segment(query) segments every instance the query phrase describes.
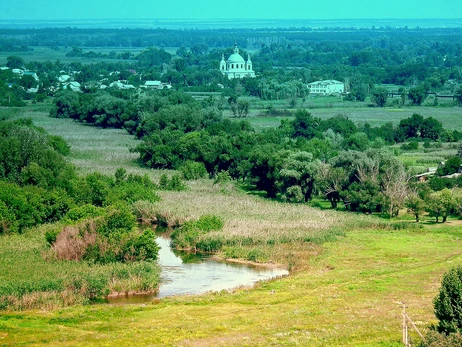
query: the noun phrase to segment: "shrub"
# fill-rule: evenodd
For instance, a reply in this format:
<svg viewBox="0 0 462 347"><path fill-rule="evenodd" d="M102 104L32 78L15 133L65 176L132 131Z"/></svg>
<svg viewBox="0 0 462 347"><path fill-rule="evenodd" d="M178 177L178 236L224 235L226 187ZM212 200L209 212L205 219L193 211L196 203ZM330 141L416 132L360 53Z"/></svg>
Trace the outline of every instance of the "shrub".
<svg viewBox="0 0 462 347"><path fill-rule="evenodd" d="M215 177L213 184L225 184L232 181L231 175L230 175L228 171L220 171Z"/></svg>
<svg viewBox="0 0 462 347"><path fill-rule="evenodd" d="M90 219L96 217L101 216L104 214L105 210L104 208L98 207L90 204L87 204L80 206L70 209L66 215L66 219L69 221L80 221L86 219Z"/></svg>
<svg viewBox="0 0 462 347"><path fill-rule="evenodd" d="M247 260L255 262L260 262L264 261L265 257L265 253L261 250L256 248L249 251L246 257Z"/></svg>
<svg viewBox="0 0 462 347"><path fill-rule="evenodd" d="M159 189L164 190L177 191L181 191L186 189L186 186L182 179L180 175L176 174L174 176L173 174L170 180L166 174L162 174L159 181L158 186Z"/></svg>
<svg viewBox="0 0 462 347"><path fill-rule="evenodd" d="M200 217L197 221L190 221L186 222L179 228L174 231L171 236L173 246L183 249L190 249L195 251L199 250L204 251L215 251L222 247L221 241L215 238L208 239L203 237L206 234L211 231L217 231L222 229L224 223L219 217L212 215L205 215Z"/></svg>
<svg viewBox="0 0 462 347"><path fill-rule="evenodd" d="M417 141L411 141L408 143L402 144L401 147L402 150L418 150L419 145Z"/></svg>
<svg viewBox="0 0 462 347"><path fill-rule="evenodd" d="M124 233L129 233L135 229L136 225L136 219L128 205L121 204L108 208L108 212L103 218L102 223L97 223L99 224L96 231L100 234L107 236L111 234L119 232Z"/></svg>
<svg viewBox="0 0 462 347"><path fill-rule="evenodd" d="M147 230L140 232L136 227L136 223L135 216L131 213L130 208L126 205L119 204L117 207L113 206L107 209L106 215L87 220L75 226L67 226L58 232L54 231L47 233L46 237L48 242L52 244L53 251L57 259L62 259L78 261L84 260L102 264L114 262L131 262L143 260L152 260L157 259L158 247L155 241L155 236L152 230Z"/></svg>
<svg viewBox="0 0 462 347"><path fill-rule="evenodd" d="M159 198L155 191L154 186L148 187L142 184L135 182L124 182L111 189L108 195L107 199L107 203L115 203L118 201L122 201L126 202L131 203L142 200L144 201L155 202L159 200Z"/></svg>
<svg viewBox="0 0 462 347"><path fill-rule="evenodd" d="M5 234L14 233L18 231L19 223L16 219L16 217L13 212L9 209L8 208L4 202L0 200L0 234Z"/></svg>
<svg viewBox="0 0 462 347"><path fill-rule="evenodd" d="M70 152L70 147L67 143L61 136L53 135L49 135L48 138L48 145L54 149L56 151L62 155L67 156Z"/></svg>
<svg viewBox="0 0 462 347"><path fill-rule="evenodd" d="M220 230L224 227L224 223L221 218L218 217L214 215L202 215L194 224L194 226L198 228L199 230L207 232L214 230Z"/></svg>
<svg viewBox="0 0 462 347"><path fill-rule="evenodd" d="M45 238L48 244L51 245L55 243L57 238L57 237L61 231L62 230L56 229L49 229L51 230L47 230L45 234Z"/></svg>
<svg viewBox="0 0 462 347"><path fill-rule="evenodd" d="M443 333L439 333L431 329L425 336L425 340L421 342L418 346L421 347L447 347L462 346L462 333L452 333L447 335Z"/></svg>
<svg viewBox="0 0 462 347"><path fill-rule="evenodd" d="M436 177L432 177L429 181L429 185L431 189L435 191L439 191L442 190L446 188L451 189L455 186L457 182L456 179L448 178Z"/></svg>
<svg viewBox="0 0 462 347"><path fill-rule="evenodd" d="M204 164L200 162L188 161L186 161L180 168L182 175L185 180L196 180L204 177L207 175L207 171Z"/></svg>
<svg viewBox="0 0 462 347"><path fill-rule="evenodd" d="M181 191L186 189L186 186L179 174L176 174L172 176L170 183L168 187L168 190L177 191Z"/></svg>
<svg viewBox="0 0 462 347"><path fill-rule="evenodd" d="M132 234L125 244L123 250L124 262L130 261L153 260L157 259L159 247L155 241L156 236L152 230L146 229L140 234Z"/></svg>
<svg viewBox="0 0 462 347"><path fill-rule="evenodd" d="M215 238L206 238L199 240L196 246L197 248L204 252L215 252L221 249L223 245L223 241L219 238L213 237Z"/></svg>
<svg viewBox="0 0 462 347"><path fill-rule="evenodd" d="M289 187L283 195L282 197L284 201L290 202L293 203L300 203L305 202L305 198L301 188L298 184L293 186Z"/></svg>

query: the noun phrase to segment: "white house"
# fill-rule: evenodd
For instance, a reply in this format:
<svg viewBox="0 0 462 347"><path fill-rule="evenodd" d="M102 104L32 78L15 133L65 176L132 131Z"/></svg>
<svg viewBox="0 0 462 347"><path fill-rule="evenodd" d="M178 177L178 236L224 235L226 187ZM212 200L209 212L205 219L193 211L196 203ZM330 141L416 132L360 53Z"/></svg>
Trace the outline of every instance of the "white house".
<svg viewBox="0 0 462 347"><path fill-rule="evenodd" d="M239 54L239 49L235 43L234 53L230 55L226 62L223 54L220 64L220 69L221 73L229 79L249 77L254 78L256 77L252 67L252 63L249 54L247 61Z"/></svg>
<svg viewBox="0 0 462 347"><path fill-rule="evenodd" d="M172 85L168 83L163 83L160 81L146 81L144 85L140 86L143 88L150 89L171 89L172 87Z"/></svg>
<svg viewBox="0 0 462 347"><path fill-rule="evenodd" d="M164 87L161 81L157 81L158 80L154 81L146 81L144 85L143 84L143 88L154 89L163 89Z"/></svg>
<svg viewBox="0 0 462 347"><path fill-rule="evenodd" d="M135 89L137 88L133 85L131 84L125 84L120 81L115 81L110 84L109 87L114 87L120 89Z"/></svg>
<svg viewBox="0 0 462 347"><path fill-rule="evenodd" d="M68 75L66 74L62 74L64 75L60 75L58 78L58 81L62 83L69 81L72 78Z"/></svg>
<svg viewBox="0 0 462 347"><path fill-rule="evenodd" d="M344 83L336 80L323 80L321 81L316 81L308 84L308 87L310 91L310 94L324 95L339 94L344 93L345 91L345 87Z"/></svg>
<svg viewBox="0 0 462 347"><path fill-rule="evenodd" d="M63 84L63 86L65 89L69 89L75 92L81 92L81 84L78 82L75 81L71 82L67 82Z"/></svg>

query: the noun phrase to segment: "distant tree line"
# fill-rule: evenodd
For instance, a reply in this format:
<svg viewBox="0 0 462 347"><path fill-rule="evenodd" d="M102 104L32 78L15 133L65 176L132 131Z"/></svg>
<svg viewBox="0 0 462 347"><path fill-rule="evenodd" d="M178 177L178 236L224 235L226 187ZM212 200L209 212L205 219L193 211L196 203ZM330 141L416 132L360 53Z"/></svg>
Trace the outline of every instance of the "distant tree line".
<svg viewBox="0 0 462 347"><path fill-rule="evenodd" d="M347 80L354 99L362 101L375 84L392 84L401 85L408 89L417 88L413 91L408 90L411 102L419 105L422 101L418 87L426 92L441 89L449 80L457 83L451 86L453 92L462 78L460 70L462 63L462 41L459 28L433 29L382 28L378 29L352 29L344 30L340 28L319 30L307 28L297 30L281 29L248 29L200 30L134 29L98 29L52 28L46 29L0 30L0 45L3 41L29 46L68 47L68 56L108 59L127 63L122 70L138 68L145 74L152 74L178 85L199 86L212 83L234 84L222 78L217 68L221 56L231 54L234 43L238 44L245 59L249 50L253 51L252 59L259 78L257 83L248 82L244 85L247 93L265 99L299 96L303 94L295 82L305 84L312 81L326 79ZM148 49L137 55L126 52L96 53L91 47L140 47ZM165 47L178 47L175 56L166 51ZM81 79L85 81L99 74L81 74Z"/></svg>

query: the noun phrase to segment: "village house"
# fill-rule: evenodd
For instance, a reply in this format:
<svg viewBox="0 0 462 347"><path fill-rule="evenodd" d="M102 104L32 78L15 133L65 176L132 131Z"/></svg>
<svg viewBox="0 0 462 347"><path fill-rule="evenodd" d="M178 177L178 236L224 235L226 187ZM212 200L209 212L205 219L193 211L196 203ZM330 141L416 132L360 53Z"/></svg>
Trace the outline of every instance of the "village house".
<svg viewBox="0 0 462 347"><path fill-rule="evenodd" d="M76 92L81 92L81 84L78 82L74 81L72 82L67 82L62 84L63 88L66 89Z"/></svg>
<svg viewBox="0 0 462 347"><path fill-rule="evenodd" d="M150 89L162 89L167 88L165 89L170 89L173 87L168 83L163 83L160 81L146 81L144 85L140 87Z"/></svg>
<svg viewBox="0 0 462 347"><path fill-rule="evenodd" d="M110 84L109 87L114 87L120 89L136 89L135 85L123 83L122 81L115 81Z"/></svg>
<svg viewBox="0 0 462 347"><path fill-rule="evenodd" d="M64 75L60 75L58 78L58 81L61 83L63 83L68 81L72 78L68 75L66 74L62 74Z"/></svg>

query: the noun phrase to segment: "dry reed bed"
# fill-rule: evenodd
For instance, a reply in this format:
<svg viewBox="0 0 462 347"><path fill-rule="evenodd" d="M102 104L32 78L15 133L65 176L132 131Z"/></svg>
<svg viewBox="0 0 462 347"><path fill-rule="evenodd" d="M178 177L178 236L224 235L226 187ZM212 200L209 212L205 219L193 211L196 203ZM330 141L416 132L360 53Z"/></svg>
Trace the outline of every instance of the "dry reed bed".
<svg viewBox="0 0 462 347"><path fill-rule="evenodd" d="M222 232L209 235L224 238L252 238L258 240L274 240L286 242L297 241L308 241L333 230L338 232L362 225L371 226L372 220L366 216L355 215L329 210L320 210L309 206L283 203L246 194L235 189L228 187L225 193L219 186L215 186L209 181L197 181L191 183L191 190L179 192L158 192L162 199L157 207L159 213L173 219L180 220L198 219L201 215L210 214L219 216L226 221Z"/></svg>

